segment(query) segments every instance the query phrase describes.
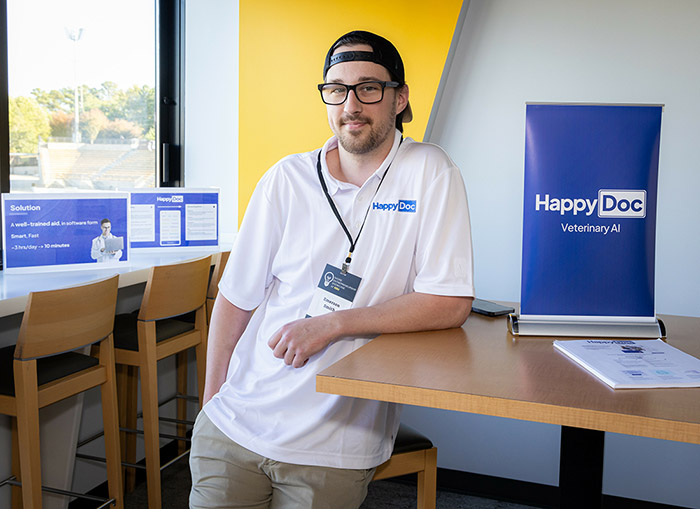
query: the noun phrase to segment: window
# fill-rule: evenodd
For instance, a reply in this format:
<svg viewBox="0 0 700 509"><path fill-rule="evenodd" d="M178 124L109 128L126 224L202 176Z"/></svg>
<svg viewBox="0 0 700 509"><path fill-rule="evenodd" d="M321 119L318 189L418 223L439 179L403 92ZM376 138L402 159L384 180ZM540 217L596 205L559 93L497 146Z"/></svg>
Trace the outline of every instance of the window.
<svg viewBox="0 0 700 509"><path fill-rule="evenodd" d="M108 189L181 185L179 151L182 144L179 74L181 70L179 45L181 28L181 0L123 0L117 3L104 0L0 0L0 8L6 16L1 28L7 27L3 71L7 73L8 90L0 92L7 97L7 113L0 112L0 137L6 136L9 154L4 153L0 168L0 182L3 192L41 192L55 190Z"/></svg>

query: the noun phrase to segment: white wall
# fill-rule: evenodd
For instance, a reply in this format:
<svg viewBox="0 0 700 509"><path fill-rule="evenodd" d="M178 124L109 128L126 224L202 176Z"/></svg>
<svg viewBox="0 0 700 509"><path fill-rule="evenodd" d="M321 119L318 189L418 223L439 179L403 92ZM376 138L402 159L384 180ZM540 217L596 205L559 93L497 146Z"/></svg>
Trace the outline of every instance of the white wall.
<svg viewBox="0 0 700 509"><path fill-rule="evenodd" d="M187 187L220 187L220 235L223 246L232 244L238 223L238 59L239 52L238 21L238 0L198 0L186 3L185 96L185 183Z"/></svg>
<svg viewBox="0 0 700 509"><path fill-rule="evenodd" d="M525 102L665 103L662 124L657 225L656 298L658 312L700 316L700 239L697 233L700 220L700 201L696 197L700 182L700 1L604 0L573 1L551 0L471 0L441 102L434 119L431 140L444 146L462 170L468 191L473 233L477 295L483 298L519 301L524 150ZM558 427L410 407L404 412L404 421L421 429L437 442L440 466L554 485L558 484ZM606 434L604 493L690 507L700 507L700 446Z"/></svg>
<svg viewBox="0 0 700 509"><path fill-rule="evenodd" d="M431 138L445 147L462 168L469 194L474 241L477 293L482 297L519 301L525 110L525 102L665 103L662 121L657 228L657 312L700 316L700 237L696 234L700 217L700 202L695 195L700 185L700 101L697 90L700 82L700 3L695 1L631 0L556 1L481 0L471 2Z"/></svg>

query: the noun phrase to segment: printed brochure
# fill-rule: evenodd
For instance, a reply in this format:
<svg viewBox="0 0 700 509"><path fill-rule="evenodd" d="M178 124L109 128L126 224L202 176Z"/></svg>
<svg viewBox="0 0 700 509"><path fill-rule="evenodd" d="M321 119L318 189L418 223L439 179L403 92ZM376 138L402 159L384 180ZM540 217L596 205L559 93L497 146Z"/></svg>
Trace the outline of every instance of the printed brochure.
<svg viewBox="0 0 700 509"><path fill-rule="evenodd" d="M674 347L659 339L651 340L633 340L590 339L586 340L554 340L554 348L572 359L614 389L637 388L700 387L700 360Z"/></svg>

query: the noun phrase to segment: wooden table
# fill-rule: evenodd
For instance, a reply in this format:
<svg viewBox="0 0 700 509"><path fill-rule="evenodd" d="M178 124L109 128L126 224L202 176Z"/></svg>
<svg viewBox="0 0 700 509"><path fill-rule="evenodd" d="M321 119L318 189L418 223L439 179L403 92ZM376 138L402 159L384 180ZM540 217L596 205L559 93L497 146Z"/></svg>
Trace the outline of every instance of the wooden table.
<svg viewBox="0 0 700 509"><path fill-rule="evenodd" d="M317 375L317 391L326 393L553 424L562 425L562 442L559 485L562 496L562 507L600 507L602 485L603 444L605 431L676 441L700 444L700 388L613 390L554 349L551 337L514 337L507 330L505 317L493 318L472 314L463 327L442 331L382 335ZM668 343L696 357L700 357L700 317L660 316L667 328Z"/></svg>

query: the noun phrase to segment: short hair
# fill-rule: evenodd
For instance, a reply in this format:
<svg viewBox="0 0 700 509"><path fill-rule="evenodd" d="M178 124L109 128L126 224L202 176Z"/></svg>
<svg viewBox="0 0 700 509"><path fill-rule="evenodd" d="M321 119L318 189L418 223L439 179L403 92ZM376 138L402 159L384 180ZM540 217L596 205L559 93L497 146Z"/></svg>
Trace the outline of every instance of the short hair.
<svg viewBox="0 0 700 509"><path fill-rule="evenodd" d="M106 223L110 223L111 225L111 221L107 218L105 218L101 220L100 225L101 226L102 226Z"/></svg>

